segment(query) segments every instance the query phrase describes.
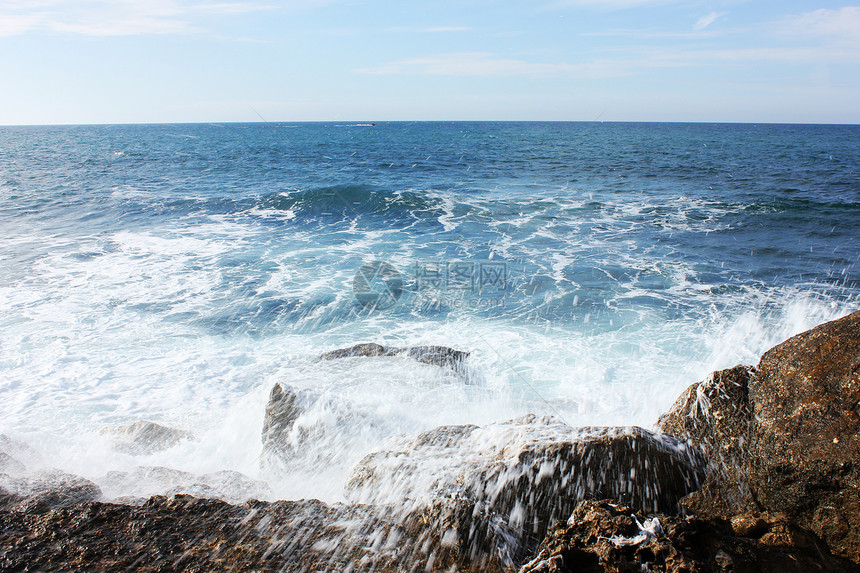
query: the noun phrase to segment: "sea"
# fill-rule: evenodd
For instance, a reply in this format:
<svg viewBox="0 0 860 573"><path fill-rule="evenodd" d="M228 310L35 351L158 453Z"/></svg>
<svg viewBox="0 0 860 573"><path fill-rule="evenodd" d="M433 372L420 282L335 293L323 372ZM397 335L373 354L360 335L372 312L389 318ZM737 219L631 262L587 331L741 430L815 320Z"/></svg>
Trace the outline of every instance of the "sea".
<svg viewBox="0 0 860 573"><path fill-rule="evenodd" d="M110 488L108 476L142 467L170 468L198 475L230 469L270 485L270 499L342 500L344 482L356 461L391 442L445 424L489 424L529 414L553 416L571 426L653 425L685 388L717 369L756 363L764 351L792 335L860 308L860 126L746 124L465 122L271 123L0 127L0 432L41 451L42 464L101 483L107 498L130 493ZM275 469L260 463L265 404L276 383L325 398L301 422L312 429L295 464ZM398 356L319 361L321 353L366 342L401 348L437 344L470 353L458 372ZM164 450L146 453L118 451L107 429L145 420L184 430L194 435ZM164 493L170 484L155 480L147 493Z"/></svg>

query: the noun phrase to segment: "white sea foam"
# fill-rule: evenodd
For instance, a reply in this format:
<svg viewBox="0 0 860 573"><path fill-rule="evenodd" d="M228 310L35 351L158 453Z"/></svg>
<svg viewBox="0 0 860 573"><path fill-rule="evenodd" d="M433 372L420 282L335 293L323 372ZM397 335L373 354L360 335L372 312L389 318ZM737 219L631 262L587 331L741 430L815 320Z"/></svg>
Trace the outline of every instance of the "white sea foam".
<svg viewBox="0 0 860 573"><path fill-rule="evenodd" d="M230 469L268 481L274 496L338 499L352 463L395 436L407 436L444 424L488 424L530 413L555 415L570 425L652 425L684 387L718 368L754 363L764 350L795 333L858 308L854 299L835 299L801 287L748 286L716 296L712 285L699 282L696 266L665 251L625 239L625 232L636 225L658 225L665 233L718 228L721 205L679 198L653 219L656 204L605 208L587 223L592 229L583 235L575 222L550 220L551 205L516 204L505 218L488 223L495 234L486 247L496 261L508 261L512 291L492 316L454 304L438 317L402 307L391 312L365 313L353 302L352 279L360 264L382 258L409 276L411 266L450 243L437 237L415 238L401 228L364 229L354 219L321 238L305 228L267 241L269 219L292 220L298 215L262 209L164 223L162 227L75 238L23 230L7 243L7 249L39 251L19 283L0 285L0 396L0 430L35 445L50 464L101 482L109 495L141 494L108 485L108 471L132 472L139 466L163 466L199 475ZM331 452L335 460L323 470L312 464L267 474L259 465L264 407L275 382L334 396L360 413L352 440L339 439L336 409L309 411L302 423L323 428L320 440L308 446ZM365 341L401 346L440 344L469 352L470 385L452 374L402 358L316 362L320 352ZM139 455L116 452L101 428L147 419L188 431L195 435L161 452ZM461 224L456 203L447 201L438 220L448 233ZM268 302L285 316L255 323ZM584 202L571 199L562 209L582 209ZM612 287L588 291L587 279ZM530 275L521 275L519 261L528 261ZM464 245L467 255L484 245ZM159 492L157 480L144 493ZM672 319L661 309L678 308ZM469 208L484 209L476 199Z"/></svg>

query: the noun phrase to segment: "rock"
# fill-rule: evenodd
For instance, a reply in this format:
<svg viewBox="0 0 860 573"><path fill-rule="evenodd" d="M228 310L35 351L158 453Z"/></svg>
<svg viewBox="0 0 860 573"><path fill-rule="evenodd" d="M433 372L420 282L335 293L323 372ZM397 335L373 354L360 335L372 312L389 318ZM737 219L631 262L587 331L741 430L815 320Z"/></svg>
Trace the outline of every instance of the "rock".
<svg viewBox="0 0 860 573"><path fill-rule="evenodd" d="M265 409L264 422L262 431L263 459L271 463L272 457L283 461L293 456L299 445L299 436L294 433L295 424L301 414L316 401L317 397L308 391L295 389L285 385L275 384L271 392Z"/></svg>
<svg viewBox="0 0 860 573"><path fill-rule="evenodd" d="M347 498L353 502L378 504L391 503L420 508L445 500L455 500L455 505L471 507L468 511L457 510L467 521L448 528L454 531L469 531L467 552L483 549L515 555L533 548L553 521L566 517L580 500L615 497L644 510L675 512L678 508L678 500L698 487L702 477L699 458L673 439L660 436L639 428L572 428L552 417L527 416L516 420L485 426L445 426L429 431L388 451L369 454L353 470L346 486Z"/></svg>
<svg viewBox="0 0 860 573"><path fill-rule="evenodd" d="M28 444L4 434L0 434L0 473L15 474L22 474L29 470L36 469L42 465L42 459L40 453Z"/></svg>
<svg viewBox="0 0 860 573"><path fill-rule="evenodd" d="M776 573L803 573L817 571L846 572L858 570L850 561L831 555L824 544L813 535L790 523L784 516L774 515L757 516L763 525L755 538L738 536L724 520L660 515L647 515L622 505L605 501L584 501L577 505L567 522L558 524L541 545L539 553L520 568L520 573L576 573L636 571L692 572L715 572L722 571Z"/></svg>
<svg viewBox="0 0 860 573"><path fill-rule="evenodd" d="M111 471L98 481L103 485L105 495L109 499L119 496L148 497L161 494L173 488L188 486L196 482L196 476L192 473L160 466L140 466L130 471Z"/></svg>
<svg viewBox="0 0 860 573"><path fill-rule="evenodd" d="M791 520L822 538L834 553L860 563L860 389L860 311L795 336L765 353L755 370L739 367L719 373L684 392L670 412L659 419L659 428L700 448L708 458L708 472L703 489L683 500L683 504L700 515L729 517L755 510L785 514Z"/></svg>
<svg viewBox="0 0 860 573"><path fill-rule="evenodd" d="M367 451L393 432L396 422L381 417L372 410L364 409L344 399L329 393L315 393L308 390L301 390L277 383L273 388L266 407L262 436L261 465L264 471L275 473L302 471L313 475L336 468L346 471L355 460L344 457L344 452Z"/></svg>
<svg viewBox="0 0 860 573"><path fill-rule="evenodd" d="M750 389L750 401L754 408L754 430L750 446L749 481L756 500L768 511L783 512L824 539L834 551L860 563L860 311L794 337L763 354Z"/></svg>
<svg viewBox="0 0 860 573"><path fill-rule="evenodd" d="M392 356L395 352L390 352L388 348L375 343L360 343L351 347L333 350L322 354L319 359L323 361L350 357L365 357Z"/></svg>
<svg viewBox="0 0 860 573"><path fill-rule="evenodd" d="M18 475L26 472L26 466L11 456L4 452L0 452L0 473Z"/></svg>
<svg viewBox="0 0 860 573"><path fill-rule="evenodd" d="M443 346L419 346L401 349L396 353L400 354L404 353L409 357L419 362L458 370L461 366L464 360L469 356L468 352L459 351Z"/></svg>
<svg viewBox="0 0 860 573"><path fill-rule="evenodd" d="M168 497L175 497L178 495L187 495L202 499L221 499L220 492L214 488L206 484L196 482L191 484L178 486L172 488L163 494Z"/></svg>
<svg viewBox="0 0 860 573"><path fill-rule="evenodd" d="M121 452L136 455L143 455L165 450L176 445L182 440L195 439L192 433L175 428L165 426L149 421L139 421L132 424L121 426L103 428L101 433L110 436L115 439L114 449Z"/></svg>
<svg viewBox="0 0 860 573"><path fill-rule="evenodd" d="M753 370L745 365L712 373L706 380L692 385L680 396L669 412L660 417L657 427L663 432L689 442L701 451L707 461L705 480L701 489L685 499L684 504L691 512L703 515L727 517L740 512L754 510L758 507L751 495L747 478L748 451L751 438L751 408L748 397L748 389Z"/></svg>
<svg viewBox="0 0 860 573"><path fill-rule="evenodd" d="M426 530L416 523L410 528L395 523L386 517L391 509L339 504L329 505L313 500L269 503L254 501L239 505L230 505L222 501L178 495L172 498L155 496L139 507L94 502L34 515L0 510L0 571L76 571L80 570L157 572L162 571L318 571L366 573L385 571L474 571L465 554L461 565L444 546L427 543ZM502 573L500 566L480 569L488 573Z"/></svg>
<svg viewBox="0 0 860 573"><path fill-rule="evenodd" d="M371 357L405 355L421 363L450 368L456 371L461 369L463 361L469 356L469 352L459 351L443 346L421 346L400 348L396 347L388 347L373 343L360 343L348 348L339 349L321 354L320 361L351 357Z"/></svg>
<svg viewBox="0 0 860 573"><path fill-rule="evenodd" d="M216 498L232 503L242 503L250 499L258 499L272 497L272 491L265 482L253 479L239 472L228 470L199 475L171 468L156 466L140 466L130 472L110 471L100 481L104 488L105 497L119 503L136 504L138 499L144 499L154 495L164 495L173 496L181 494L188 494L203 498Z"/></svg>
<svg viewBox="0 0 860 573"><path fill-rule="evenodd" d="M32 476L14 478L0 476L0 489L5 489L8 497L6 503L11 505L13 510L36 513L40 513L53 508L66 507L99 499L102 493L98 485L80 476L53 470L38 473Z"/></svg>
<svg viewBox="0 0 860 573"><path fill-rule="evenodd" d="M199 482L204 484L218 492L218 498L233 503L243 503L250 499L267 499L272 497L273 493L269 485L264 481L252 478L240 472L231 470L223 470L215 472L204 474L197 478Z"/></svg>

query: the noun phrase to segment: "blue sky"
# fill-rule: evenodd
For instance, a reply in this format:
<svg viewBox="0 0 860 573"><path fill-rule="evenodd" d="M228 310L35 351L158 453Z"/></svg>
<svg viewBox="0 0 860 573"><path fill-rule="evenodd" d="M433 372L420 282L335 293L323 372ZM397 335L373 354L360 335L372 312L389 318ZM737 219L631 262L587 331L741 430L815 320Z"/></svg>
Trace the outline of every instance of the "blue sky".
<svg viewBox="0 0 860 573"><path fill-rule="evenodd" d="M353 120L563 120L791 122L860 123L860 6L806 1L540 0L291 0L285 1L151 0L0 0L0 124Z"/></svg>

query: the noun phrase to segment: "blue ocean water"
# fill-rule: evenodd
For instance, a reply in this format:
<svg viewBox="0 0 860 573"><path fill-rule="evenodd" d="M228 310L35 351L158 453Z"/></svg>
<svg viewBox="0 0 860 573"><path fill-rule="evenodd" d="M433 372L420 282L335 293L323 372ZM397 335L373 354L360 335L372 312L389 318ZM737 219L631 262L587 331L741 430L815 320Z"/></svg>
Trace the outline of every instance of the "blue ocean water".
<svg viewBox="0 0 860 573"><path fill-rule="evenodd" d="M530 412L557 415L570 424L652 424L684 388L714 369L755 362L763 351L794 333L860 308L860 126L573 123L402 123L366 124L309 123L0 127L0 230L0 431L39 445L53 464L95 479L109 470L149 463L196 471L235 469L267 479L281 496L336 497L349 464L391 437L449 423L489 423ZM293 475L265 475L257 464L265 399L275 381L335 397L357 415L349 432L358 435L325 480L304 481ZM370 341L395 345L442 344L471 352L467 379L403 360L317 363L321 351ZM98 430L144 418L194 431L198 440L143 459L111 451ZM318 447L338 447L336 438Z"/></svg>

